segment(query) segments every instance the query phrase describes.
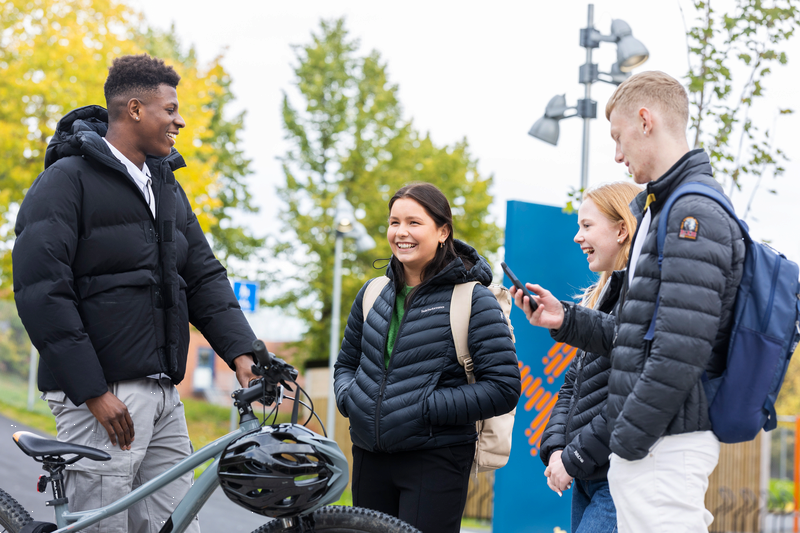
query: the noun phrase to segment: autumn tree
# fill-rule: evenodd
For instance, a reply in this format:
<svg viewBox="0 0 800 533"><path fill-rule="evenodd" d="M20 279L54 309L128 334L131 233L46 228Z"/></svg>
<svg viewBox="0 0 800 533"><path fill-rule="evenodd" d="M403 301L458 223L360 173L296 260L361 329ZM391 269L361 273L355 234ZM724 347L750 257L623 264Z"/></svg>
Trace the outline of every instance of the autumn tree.
<svg viewBox="0 0 800 533"><path fill-rule="evenodd" d="M346 317L357 292L366 280L381 274L391 255L386 236L389 198L397 189L412 181L428 181L441 188L453 205L455 236L475 246L483 255L495 253L501 241L501 231L487 216L492 199L489 189L493 179L481 176L465 140L450 146L437 146L428 135L422 135L403 119L396 86L387 78L386 67L378 52L360 53L358 40L349 38L343 19L323 22L309 44L295 47L296 63L294 67L296 100L284 94L283 117L286 136L292 145L282 160L286 181L277 191L284 205L280 213L284 238L272 248L279 263L288 262L293 267L274 272L272 287L281 286L281 292L270 303L292 311L308 325L308 332L299 344L300 350L308 359L327 360L332 299L334 231L332 227L336 196L342 194L355 207L357 216L378 244L374 250L358 254L353 244L345 240L342 288L342 316ZM378 259L378 270L372 267Z"/></svg>
<svg viewBox="0 0 800 533"><path fill-rule="evenodd" d="M112 0L6 0L0 4L0 125L0 243L0 288L6 297L10 295L10 250L13 243L13 222L16 210L29 186L42 170L45 150L59 119L71 109L88 104L104 105L103 86L111 61L121 55L151 52L173 65L182 77L179 89L181 109L187 125L178 138L178 147L188 164L178 175L205 232L210 232L217 253L223 258L244 257L261 242L230 222L231 211L238 209L253 210L243 179L249 172L249 163L237 145L243 117L225 118L225 106L233 97L230 91L230 78L217 58L208 65L199 65L192 51L182 53L173 32L161 33L150 31L140 15L123 3Z"/></svg>
<svg viewBox="0 0 800 533"><path fill-rule="evenodd" d="M244 126L244 111L229 119L225 107L235 98L230 88L232 80L221 64L222 56L218 56L207 66L200 68L193 47L184 52L173 26L168 32L148 29L139 37L143 49L153 56L165 59L175 65L182 77L179 89L182 111L189 130L190 122L199 121L191 141L178 146L194 176L188 181L193 188L193 195L187 190L188 197L204 201L192 204L199 217L202 211L204 223L203 228L209 236L216 254L233 276L237 273L232 258L245 262L264 245L264 240L253 235L250 229L233 223L232 216L235 212L257 213L259 208L254 206L245 179L251 173L250 162L239 146L239 136ZM182 170L180 180L186 190L187 185Z"/></svg>

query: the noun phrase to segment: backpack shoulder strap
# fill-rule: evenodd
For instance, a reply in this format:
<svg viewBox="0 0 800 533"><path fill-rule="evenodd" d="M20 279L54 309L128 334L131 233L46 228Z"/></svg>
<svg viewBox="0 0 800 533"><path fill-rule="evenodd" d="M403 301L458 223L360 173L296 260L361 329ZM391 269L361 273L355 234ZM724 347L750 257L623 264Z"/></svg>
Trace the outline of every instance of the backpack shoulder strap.
<svg viewBox="0 0 800 533"><path fill-rule="evenodd" d="M750 242L749 229L745 223L738 218L733 207L724 195L712 187L700 182L690 182L678 187L668 199L662 209L662 214L659 220L657 235L658 265L660 270L663 259L663 249L666 236L669 211L674 203L681 197L690 194L700 195L711 199L717 202L739 225L742 231L743 237L746 241Z"/></svg>
<svg viewBox="0 0 800 533"><path fill-rule="evenodd" d="M746 243L752 243L747 225L738 218L733 207L724 195L712 187L700 182L689 182L677 188L667 200L661 212L657 232L657 246L659 271L661 270L663 259L663 250L666 237L669 211L675 202L683 196L691 194L704 196L717 202L739 225ZM653 340L655 331L655 324L660 302L660 291L659 293L651 321L644 340Z"/></svg>
<svg viewBox="0 0 800 533"><path fill-rule="evenodd" d="M469 325L471 316L472 298L473 288L479 283L476 281L460 284L456 284L453 289L450 307L450 323L458 360L459 364L464 367L467 377L468 383L475 383L473 371L472 359L469 353L468 338Z"/></svg>
<svg viewBox="0 0 800 533"><path fill-rule="evenodd" d="M380 276L382 277L373 278L369 283L363 295L362 308L363 321L366 322L367 316L384 287L388 284L390 280L387 276Z"/></svg>

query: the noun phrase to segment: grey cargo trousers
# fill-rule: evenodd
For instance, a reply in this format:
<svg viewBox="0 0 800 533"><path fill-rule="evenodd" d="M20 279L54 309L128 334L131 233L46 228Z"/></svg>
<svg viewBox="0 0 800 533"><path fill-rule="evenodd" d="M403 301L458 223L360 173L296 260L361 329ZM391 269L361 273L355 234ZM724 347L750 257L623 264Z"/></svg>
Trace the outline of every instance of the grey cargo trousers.
<svg viewBox="0 0 800 533"><path fill-rule="evenodd" d="M135 437L130 450L123 451L117 446L112 446L107 432L84 405L76 406L60 391L43 393L56 419L59 441L89 446L106 451L112 458L110 462L98 462L82 459L69 467L65 474L65 489L71 511L91 509L108 505L167 470L192 452L182 404L177 390L168 378L146 378L109 384L109 390L126 405L134 424ZM124 511L83 530L92 533L109 532L158 533L193 483L192 471ZM196 518L186 532L199 533L199 523Z"/></svg>

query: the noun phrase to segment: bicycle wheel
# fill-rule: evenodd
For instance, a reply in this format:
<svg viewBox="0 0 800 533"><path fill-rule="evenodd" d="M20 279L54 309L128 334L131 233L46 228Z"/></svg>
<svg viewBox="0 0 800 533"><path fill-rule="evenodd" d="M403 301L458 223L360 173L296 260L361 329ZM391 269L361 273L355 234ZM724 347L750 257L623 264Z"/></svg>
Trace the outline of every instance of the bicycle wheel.
<svg viewBox="0 0 800 533"><path fill-rule="evenodd" d="M339 533L420 533L417 529L406 523L392 516L373 510L355 507L335 506L326 506L313 513L315 523L314 532ZM287 531L280 519L276 519L254 531L253 533L275 533Z"/></svg>
<svg viewBox="0 0 800 533"><path fill-rule="evenodd" d="M16 500L0 488L0 533L18 533L22 527L33 519L30 515Z"/></svg>

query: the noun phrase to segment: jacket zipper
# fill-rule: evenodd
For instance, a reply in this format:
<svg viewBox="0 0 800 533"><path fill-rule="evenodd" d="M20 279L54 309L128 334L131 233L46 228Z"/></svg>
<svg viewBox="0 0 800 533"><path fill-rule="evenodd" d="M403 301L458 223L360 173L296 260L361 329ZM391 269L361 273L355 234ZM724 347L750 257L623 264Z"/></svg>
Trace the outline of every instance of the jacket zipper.
<svg viewBox="0 0 800 533"><path fill-rule="evenodd" d="M380 435L379 427L381 406L385 391L386 382L388 377L388 373L393 360L390 356L389 367L384 366L383 371L383 375L379 395L376 407L375 422L376 451L380 451L381 449L379 441ZM398 328L398 332L395 338L395 345L400 338L403 325L404 326L410 305L410 300L406 302L404 315ZM381 359L381 363L385 359L386 347L385 339L382 344ZM394 306L391 312L394 313ZM395 301L397 297L395 293Z"/></svg>
<svg viewBox="0 0 800 533"><path fill-rule="evenodd" d="M386 388L386 380L389 376L389 368L392 364L392 359L390 356L389 361L389 367L381 364L383 366L383 379L381 379L381 390L378 396L378 402L375 408L375 450L380 452L381 448L380 444L381 434L380 428L381 416L381 403L383 403L383 395ZM400 327L397 328L397 337L394 338L395 345L400 337L400 332L403 331L403 326L406 322L406 318L408 315L408 308L403 314L403 318L400 322ZM386 359L386 340L384 339L382 343L381 354L381 363ZM397 300L397 291L395 291L395 300ZM392 306L392 314L394 314L394 306ZM388 330L385 336L389 336ZM391 317L388 322L391 324Z"/></svg>
<svg viewBox="0 0 800 533"><path fill-rule="evenodd" d="M573 390L570 400L570 407L565 429L565 436L569 439L569 433L572 417L573 419L574 412L577 406L577 402L576 398L579 398L582 381L582 377L583 365L586 354L586 351L581 351L581 356L578 358L576 371L577 375L576 381L576 385Z"/></svg>

